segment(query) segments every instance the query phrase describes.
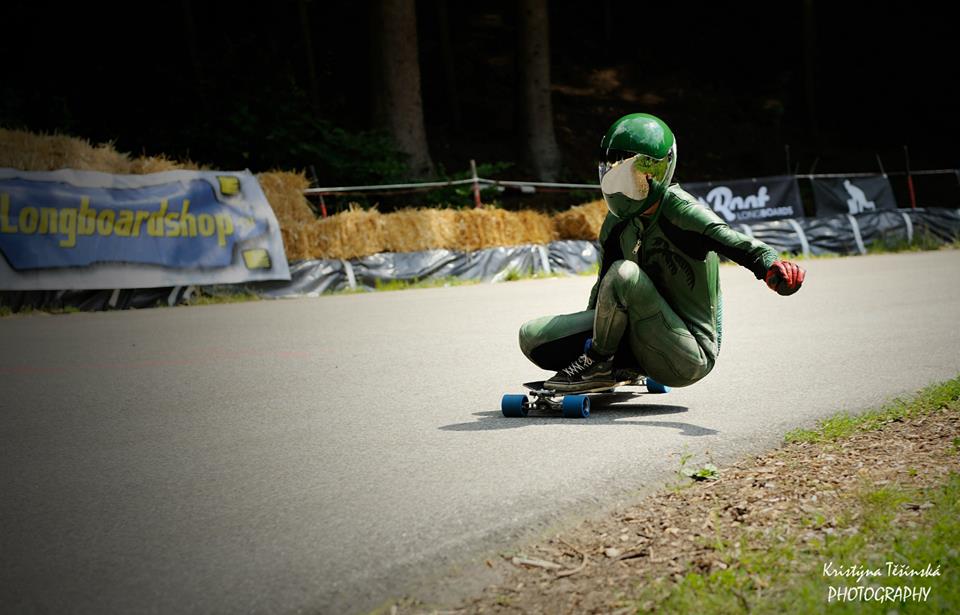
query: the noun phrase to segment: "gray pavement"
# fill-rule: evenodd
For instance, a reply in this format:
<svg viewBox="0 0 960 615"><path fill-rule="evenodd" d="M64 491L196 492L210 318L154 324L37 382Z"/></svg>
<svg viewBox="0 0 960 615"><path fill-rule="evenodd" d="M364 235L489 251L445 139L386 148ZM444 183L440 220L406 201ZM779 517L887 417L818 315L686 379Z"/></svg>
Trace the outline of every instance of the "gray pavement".
<svg viewBox="0 0 960 615"><path fill-rule="evenodd" d="M700 384L662 396L641 396L594 412L590 420L500 418L499 396L542 374L519 354L515 331L526 318L582 309L593 280L573 278L189 308L5 318L0 328L0 612L143 613L361 613L415 588L443 593L428 581L443 573L455 592L468 590L481 554L503 547L532 530L632 498L676 472L681 452L724 462L777 444L786 430L843 409L854 411L960 373L960 251L807 261L807 286L793 298L778 297L740 267L721 267L726 309L724 345L717 369Z"/></svg>

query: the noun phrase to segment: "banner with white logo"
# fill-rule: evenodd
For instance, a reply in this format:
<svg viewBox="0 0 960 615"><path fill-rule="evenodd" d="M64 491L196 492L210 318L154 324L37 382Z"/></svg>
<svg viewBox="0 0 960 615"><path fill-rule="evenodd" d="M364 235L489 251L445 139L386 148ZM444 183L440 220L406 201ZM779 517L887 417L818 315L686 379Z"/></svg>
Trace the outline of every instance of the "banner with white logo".
<svg viewBox="0 0 960 615"><path fill-rule="evenodd" d="M840 213L853 214L884 209L896 209L897 205L891 185L886 175L877 175L867 177L811 178L817 215L832 215Z"/></svg>
<svg viewBox="0 0 960 615"><path fill-rule="evenodd" d="M0 290L55 290L144 288L206 284L236 283L260 280L291 279L277 221L255 177L249 172L217 172L175 171L144 175L116 175L85 171L27 172L0 168Z"/></svg>
<svg viewBox="0 0 960 615"><path fill-rule="evenodd" d="M794 176L773 176L771 177L732 180L719 182L696 182L683 184L682 188L697 198L701 203L710 208L728 223L750 223L803 216L803 210L798 184Z"/></svg>

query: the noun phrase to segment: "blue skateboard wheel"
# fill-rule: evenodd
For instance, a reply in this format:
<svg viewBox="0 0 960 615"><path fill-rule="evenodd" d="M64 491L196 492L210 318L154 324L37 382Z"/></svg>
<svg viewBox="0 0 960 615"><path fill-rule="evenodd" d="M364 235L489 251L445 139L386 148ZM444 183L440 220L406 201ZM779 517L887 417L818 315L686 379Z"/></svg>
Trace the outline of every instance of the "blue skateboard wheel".
<svg viewBox="0 0 960 615"><path fill-rule="evenodd" d="M527 405L528 401L526 395L507 394L502 397L501 404L501 410L504 417L526 417L528 413L528 409Z"/></svg>
<svg viewBox="0 0 960 615"><path fill-rule="evenodd" d="M590 411L590 401L588 396L584 395L568 395L563 398L562 403L562 413L565 418L585 418L589 417Z"/></svg>
<svg viewBox="0 0 960 615"><path fill-rule="evenodd" d="M594 338L590 337L585 340L583 349L583 353L587 353L592 347L593 343L593 339Z"/></svg>
<svg viewBox="0 0 960 615"><path fill-rule="evenodd" d="M661 384L651 378L647 377L646 380L646 387L649 393L659 394L671 392L671 387L666 385Z"/></svg>

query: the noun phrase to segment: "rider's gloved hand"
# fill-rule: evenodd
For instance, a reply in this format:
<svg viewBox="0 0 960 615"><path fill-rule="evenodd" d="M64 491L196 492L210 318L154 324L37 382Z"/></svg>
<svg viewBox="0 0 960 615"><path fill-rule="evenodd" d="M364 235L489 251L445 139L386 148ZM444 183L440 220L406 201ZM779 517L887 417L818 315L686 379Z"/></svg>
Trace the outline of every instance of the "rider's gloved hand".
<svg viewBox="0 0 960 615"><path fill-rule="evenodd" d="M790 295L796 292L800 288L805 277L805 270L794 263L787 261L783 261L777 260L771 265L766 274L765 279L767 286L781 295Z"/></svg>

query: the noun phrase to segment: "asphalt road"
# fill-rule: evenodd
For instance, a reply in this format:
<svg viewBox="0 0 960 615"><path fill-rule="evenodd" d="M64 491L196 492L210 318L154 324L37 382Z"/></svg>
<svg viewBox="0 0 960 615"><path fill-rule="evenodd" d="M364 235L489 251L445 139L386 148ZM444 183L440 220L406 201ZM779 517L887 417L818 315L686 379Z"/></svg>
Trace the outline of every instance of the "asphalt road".
<svg viewBox="0 0 960 615"><path fill-rule="evenodd" d="M640 396L594 412L588 420L501 418L499 396L542 374L517 351L516 328L529 317L581 309L592 280L573 278L175 309L5 318L0 328L0 612L143 613L344 613L365 611L444 572L453 591L465 591L478 555L507 545L525 532L631 498L675 473L682 453L722 462L775 445L787 430L842 409L857 410L960 372L960 251L809 261L806 287L794 297L780 298L739 267L722 267L726 319L723 351L717 369L700 384L662 396Z"/></svg>

